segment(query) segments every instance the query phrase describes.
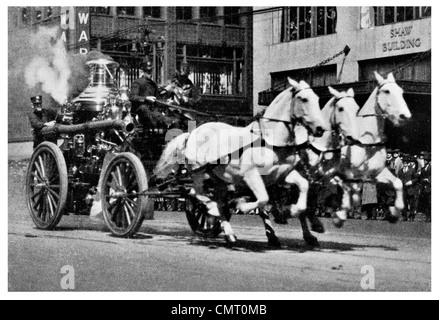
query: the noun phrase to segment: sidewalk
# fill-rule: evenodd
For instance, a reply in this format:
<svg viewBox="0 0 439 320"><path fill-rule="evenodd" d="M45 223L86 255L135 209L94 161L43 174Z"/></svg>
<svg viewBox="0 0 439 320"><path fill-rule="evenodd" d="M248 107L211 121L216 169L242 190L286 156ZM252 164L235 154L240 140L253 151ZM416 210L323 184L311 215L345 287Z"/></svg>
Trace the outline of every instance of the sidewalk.
<svg viewBox="0 0 439 320"><path fill-rule="evenodd" d="M18 161L27 160L31 158L33 151L33 141L29 141L31 142L8 143L8 161Z"/></svg>

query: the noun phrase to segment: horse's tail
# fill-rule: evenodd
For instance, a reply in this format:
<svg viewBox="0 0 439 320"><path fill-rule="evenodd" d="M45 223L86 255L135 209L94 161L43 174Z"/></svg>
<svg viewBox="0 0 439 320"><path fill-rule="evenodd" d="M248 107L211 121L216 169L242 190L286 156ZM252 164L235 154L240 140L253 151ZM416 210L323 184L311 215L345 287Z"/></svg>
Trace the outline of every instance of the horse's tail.
<svg viewBox="0 0 439 320"><path fill-rule="evenodd" d="M154 170L154 175L158 178L165 179L171 174L173 169L180 164L183 164L185 161L185 157L184 152L186 149L186 144L190 134L188 133L184 133L175 138L167 144L165 149Z"/></svg>

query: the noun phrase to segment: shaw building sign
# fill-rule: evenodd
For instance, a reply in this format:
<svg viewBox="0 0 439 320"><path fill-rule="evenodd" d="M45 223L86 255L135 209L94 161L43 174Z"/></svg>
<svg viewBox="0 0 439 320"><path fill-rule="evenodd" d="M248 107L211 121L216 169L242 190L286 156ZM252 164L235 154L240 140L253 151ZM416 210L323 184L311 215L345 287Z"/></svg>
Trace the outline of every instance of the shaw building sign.
<svg viewBox="0 0 439 320"><path fill-rule="evenodd" d="M393 27L390 31L390 39L392 40L383 44L383 52L387 52L404 50L421 47L422 43L421 37L412 36L413 26L407 26L402 25Z"/></svg>
<svg viewBox="0 0 439 320"><path fill-rule="evenodd" d="M62 38L66 44L67 44L71 47L75 46L80 54L88 54L90 47L89 38L90 40L90 15L88 7L62 7L61 12L61 20Z"/></svg>

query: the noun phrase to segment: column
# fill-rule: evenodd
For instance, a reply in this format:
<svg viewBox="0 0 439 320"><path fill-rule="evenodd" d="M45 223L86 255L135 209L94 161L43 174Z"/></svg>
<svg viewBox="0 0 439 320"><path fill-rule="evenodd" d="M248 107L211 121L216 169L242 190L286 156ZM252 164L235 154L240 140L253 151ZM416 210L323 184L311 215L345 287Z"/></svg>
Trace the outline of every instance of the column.
<svg viewBox="0 0 439 320"><path fill-rule="evenodd" d="M136 18L141 19L143 19L143 7L135 7L135 14Z"/></svg>
<svg viewBox="0 0 439 320"><path fill-rule="evenodd" d="M170 80L175 76L176 66L176 46L177 48L176 31L177 26L176 23L176 7L166 7L166 19L167 23L165 29L165 41L166 39L164 54L164 59L165 79L163 79L164 84L165 83Z"/></svg>
<svg viewBox="0 0 439 320"><path fill-rule="evenodd" d="M218 24L222 26L221 31L221 42L223 42L227 40L225 34L225 20L224 18L220 18L218 22ZM217 7L217 14L219 17L223 17L225 12L224 9L224 7Z"/></svg>

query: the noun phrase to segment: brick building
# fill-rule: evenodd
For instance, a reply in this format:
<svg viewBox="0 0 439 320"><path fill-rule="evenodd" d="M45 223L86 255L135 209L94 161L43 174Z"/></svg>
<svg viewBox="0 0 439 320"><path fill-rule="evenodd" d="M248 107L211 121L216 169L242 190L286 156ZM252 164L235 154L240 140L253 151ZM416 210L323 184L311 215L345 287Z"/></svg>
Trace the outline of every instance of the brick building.
<svg viewBox="0 0 439 320"><path fill-rule="evenodd" d="M40 26L48 26L59 25L63 32L67 47L70 51L86 53L96 49L110 56L120 64L117 79L119 85L128 85L139 76L139 68L142 62L149 60L155 64L155 79L160 84L165 84L172 79L181 62L186 59L192 72L190 76L202 95L202 110L225 115L235 115L239 117L251 116L253 108L253 67L252 34L253 20L251 7L9 7L9 28L36 28ZM13 119L9 118L9 140L22 139L23 133ZM10 114L20 114L19 106L15 106Z"/></svg>
<svg viewBox="0 0 439 320"><path fill-rule="evenodd" d="M280 91L286 88L288 76L300 80L306 80L321 98L322 107L329 98L327 86L332 86L340 90L354 88L358 104L362 106L375 87L373 72L377 71L383 74L393 71L398 82L405 91L405 98L413 114L413 119L407 127L400 129L388 128L389 146L415 152L431 149L431 7L280 7L271 12L254 16L254 34L259 34L254 39L254 100L255 112L268 105ZM325 63L315 68L321 61ZM348 48L344 55L343 48Z"/></svg>

